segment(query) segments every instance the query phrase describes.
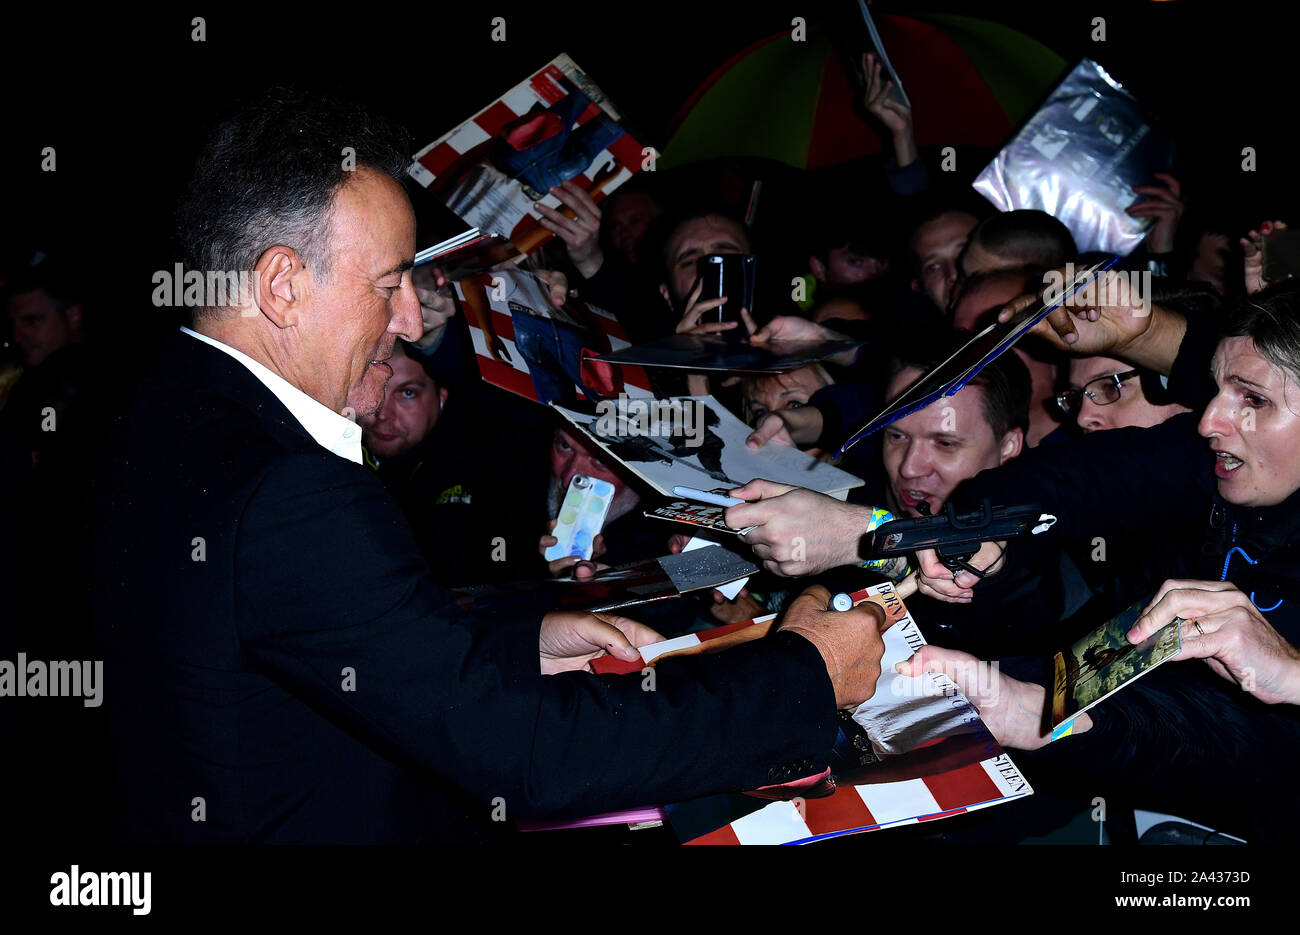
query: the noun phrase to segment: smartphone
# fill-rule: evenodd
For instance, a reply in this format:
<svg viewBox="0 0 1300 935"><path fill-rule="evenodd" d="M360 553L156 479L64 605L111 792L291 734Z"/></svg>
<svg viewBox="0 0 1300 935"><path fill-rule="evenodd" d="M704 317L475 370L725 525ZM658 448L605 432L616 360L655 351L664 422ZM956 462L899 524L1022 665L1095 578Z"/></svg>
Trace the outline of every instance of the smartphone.
<svg viewBox="0 0 1300 935"><path fill-rule="evenodd" d="M545 550L544 557L549 562L569 555L588 561L592 556L595 538L601 531L615 492L614 485L610 482L578 474L572 478L561 505L555 528L551 534L559 541Z"/></svg>
<svg viewBox="0 0 1300 935"><path fill-rule="evenodd" d="M698 262L698 270L702 286L699 298L701 302L726 296L727 302L703 315L700 323L729 322L741 323L740 310L744 307L751 316L755 316L755 290L756 256L740 254L718 255L714 254L701 257ZM743 335L743 328L736 328L724 333L739 338Z"/></svg>
<svg viewBox="0 0 1300 935"><path fill-rule="evenodd" d="M1285 229L1265 236L1262 242L1263 264L1262 276L1266 282L1275 282L1300 276L1300 229Z"/></svg>

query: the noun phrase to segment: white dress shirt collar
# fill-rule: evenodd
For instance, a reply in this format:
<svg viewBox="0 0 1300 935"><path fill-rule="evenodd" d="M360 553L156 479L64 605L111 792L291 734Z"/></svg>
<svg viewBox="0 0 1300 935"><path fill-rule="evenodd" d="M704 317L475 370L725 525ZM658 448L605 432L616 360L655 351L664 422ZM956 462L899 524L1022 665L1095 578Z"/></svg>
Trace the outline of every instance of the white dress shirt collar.
<svg viewBox="0 0 1300 935"><path fill-rule="evenodd" d="M208 336L196 332L183 326L181 331L229 355L243 365L269 389L285 406L308 434L325 449L357 464L362 464L361 430L358 425L309 396L263 365L241 352Z"/></svg>

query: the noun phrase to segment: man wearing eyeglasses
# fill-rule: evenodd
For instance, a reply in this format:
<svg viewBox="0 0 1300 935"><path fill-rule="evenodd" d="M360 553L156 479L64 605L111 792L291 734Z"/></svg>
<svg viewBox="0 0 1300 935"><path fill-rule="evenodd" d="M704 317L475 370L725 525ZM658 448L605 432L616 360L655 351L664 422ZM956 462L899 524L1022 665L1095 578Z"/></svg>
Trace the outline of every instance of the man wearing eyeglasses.
<svg viewBox="0 0 1300 935"><path fill-rule="evenodd" d="M1071 359L1069 373L1069 388L1055 396L1056 404L1065 415L1076 418L1078 425L1085 433L1123 427L1149 427L1162 423L1174 415L1191 410L1175 403L1165 403L1159 399L1159 377L1151 373L1145 380L1142 371L1118 359L1102 357L1083 357ZM1151 399L1145 390L1152 388Z"/></svg>

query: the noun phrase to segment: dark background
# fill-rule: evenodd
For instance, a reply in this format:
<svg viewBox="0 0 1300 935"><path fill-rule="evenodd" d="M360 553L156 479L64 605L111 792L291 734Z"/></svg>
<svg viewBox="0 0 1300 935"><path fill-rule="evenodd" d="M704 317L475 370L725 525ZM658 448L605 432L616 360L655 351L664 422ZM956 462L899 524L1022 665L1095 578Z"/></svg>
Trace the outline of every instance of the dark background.
<svg viewBox="0 0 1300 935"><path fill-rule="evenodd" d="M233 103L274 83L314 88L365 101L408 126L418 148L467 118L560 52L569 52L615 102L638 138L662 148L671 116L716 66L757 39L789 28L793 15L817 22L823 3L785 0L777 4L621 2L582 4L378 4L338 9L268 5L237 13L195 6L182 12L94 14L45 6L5 16L0 34L0 68L10 101L4 112L4 253L7 258L36 247L65 255L82 271L97 329L119 338L159 325L150 276L178 259L171 242L171 214L204 133ZM1017 28L1049 46L1071 63L1086 55L1097 60L1163 118L1181 146L1187 200L1242 232L1267 217L1295 217L1291 179L1294 66L1290 23L1254 5L1135 0L1120 4L881 2L872 5L881 12L942 11L981 16ZM421 210L423 243L460 230L457 221ZM1242 146L1257 148L1258 173L1240 171ZM58 171L41 172L41 148L55 146ZM507 42L491 42L491 18L507 19ZM206 17L206 42L191 41L191 18ZM1106 18L1106 42L1090 39L1095 15ZM970 174L982 166L966 159Z"/></svg>
<svg viewBox="0 0 1300 935"><path fill-rule="evenodd" d="M662 148L672 115L717 65L758 39L789 28L794 15L816 22L821 4L816 1L647 3L631 0L579 3L288 5L271 2L235 13L200 3L172 12L132 12L119 5L93 14L45 2L0 15L0 84L7 98L0 113L3 178L0 223L4 259L37 247L70 258L81 272L95 330L126 351L162 332L176 312L153 307L151 274L179 259L171 241L172 211L202 139L214 121L240 99L278 82L357 98L408 126L418 148L460 123L561 52L568 52L617 104L637 138ZM993 19L1038 39L1071 63L1086 55L1098 61L1162 118L1181 146L1187 200L1242 232L1266 218L1295 219L1295 45L1291 22L1277 8L1243 3L1131 0L1122 4L1041 2L1035 4L880 1L876 12L947 11ZM1089 867L1080 891L1095 909L1120 890L1107 862ZM39 878L21 891L25 906L45 895L49 871L78 859L61 852L58 863L35 862ZM1036 888L1060 883L1061 857L1049 862L1017 863L1013 874L1042 873ZM211 876L191 871L195 857L182 870L194 888L211 887L225 899L234 889L202 883ZM1259 172L1240 172L1242 146L1257 148ZM441 235L460 229L455 219L422 212ZM275 881L291 861L276 861L269 872L249 875L251 883ZM508 42L491 42L491 18L506 16ZM41 172L41 149L55 147L58 171ZM164 882L162 862L150 862L172 899L186 880ZM193 16L206 17L206 42L191 41ZM1107 42L1090 40L1095 16L1106 18ZM1069 866L1071 879L1079 880L1081 858ZM999 895L1007 880L999 877L988 891ZM979 866L1001 875L1001 861ZM219 856L221 872L229 874L232 863ZM143 366L126 354L122 368ZM96 868L126 869L119 860Z"/></svg>

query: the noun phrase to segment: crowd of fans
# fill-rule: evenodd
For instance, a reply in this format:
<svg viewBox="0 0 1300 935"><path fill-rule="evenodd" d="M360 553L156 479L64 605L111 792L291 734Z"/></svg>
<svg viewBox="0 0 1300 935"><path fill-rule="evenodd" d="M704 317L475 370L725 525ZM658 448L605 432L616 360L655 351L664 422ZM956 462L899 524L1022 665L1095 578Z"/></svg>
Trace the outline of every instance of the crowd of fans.
<svg viewBox="0 0 1300 935"><path fill-rule="evenodd" d="M735 599L716 592L658 603L633 613L667 636L775 611L817 576L854 569L858 585L880 580L862 566L861 539L872 506L905 518L941 512L946 505L1038 503L1061 519L1055 529L1035 542L989 543L972 561L986 576L950 572L926 552L913 558L922 587L908 605L931 644L911 665L946 671L968 691L1002 744L1019 750L1039 796L935 835L1002 841L1039 833L1084 811L1092 798L1172 812L1255 841L1277 836L1298 803L1289 768L1300 750L1300 566L1294 557L1300 534L1300 288L1263 280L1259 245L1281 222L1243 233L1236 253L1218 232L1185 229L1181 192L1205 181L1163 175L1140 187L1131 214L1153 218L1146 242L1120 269L1155 272L1149 313L1130 299L1058 312L953 396L898 420L836 462L863 480L844 503L798 488L748 484L726 517L764 568ZM792 445L826 458L862 423L1021 297L1041 292L1051 271L1084 261L1066 225L1039 210L1000 213L936 183L911 139L911 114L871 86L865 104L894 144L872 208L802 229L751 230L727 200L675 188L672 174L645 173L599 202L569 182L553 191L574 216L543 211L555 239L528 262L547 280L556 309L581 301L607 309L636 343L672 335L742 330L750 340L850 338L859 349L779 375L734 377L652 370L659 395L711 393L754 429L749 445ZM621 564L681 550L685 537L641 513L645 485L551 413L480 382L451 291L417 282L427 330L421 342L397 344L382 407L360 415L367 461L399 504L438 583L453 588L585 577ZM0 471L23 542L9 538L3 564L17 575L23 645L53 657L87 657L84 531L89 447L104 416L89 310L56 258L35 254L5 272L4 292L12 352L0 369ZM1042 721L1052 656L1132 602L1147 600L1134 640L1182 616L1185 658L1136 683L1080 721L1074 736L1050 743ZM723 300L701 298L698 259L708 253L806 257L786 278L768 263L759 314L723 324L704 320ZM564 492L578 473L611 482L617 492L591 559L544 560ZM75 775L108 777L80 762ZM991 680L980 659L1002 662Z"/></svg>

